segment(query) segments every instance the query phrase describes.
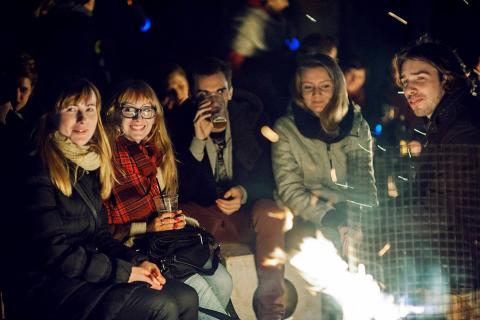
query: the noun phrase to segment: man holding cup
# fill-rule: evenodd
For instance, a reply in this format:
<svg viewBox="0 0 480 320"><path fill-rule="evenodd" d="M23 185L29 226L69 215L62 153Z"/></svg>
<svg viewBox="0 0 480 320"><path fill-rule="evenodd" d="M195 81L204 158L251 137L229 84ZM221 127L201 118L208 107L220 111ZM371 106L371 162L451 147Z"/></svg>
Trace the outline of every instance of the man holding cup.
<svg viewBox="0 0 480 320"><path fill-rule="evenodd" d="M224 62L215 58L205 58L194 67L192 74L193 93L197 109L193 119L194 135L189 147L180 152L180 208L198 220L220 242L238 242L254 245L259 283L257 305L257 318L262 319L282 319L284 312L284 300L283 263L266 263L272 260L273 253L276 248L284 249L283 227L284 222L279 209L271 198L274 186L268 145L262 146L260 135L262 104L254 95L244 93L232 100L231 68ZM181 146L176 146L177 151L182 150Z"/></svg>

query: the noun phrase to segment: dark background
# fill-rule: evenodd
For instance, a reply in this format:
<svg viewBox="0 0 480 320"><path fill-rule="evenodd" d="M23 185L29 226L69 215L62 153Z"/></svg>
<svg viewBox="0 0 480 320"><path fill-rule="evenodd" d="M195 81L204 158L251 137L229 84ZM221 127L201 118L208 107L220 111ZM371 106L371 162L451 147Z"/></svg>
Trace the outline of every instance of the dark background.
<svg viewBox="0 0 480 320"><path fill-rule="evenodd" d="M336 0L290 0L290 6L284 13L290 23L291 35L301 39L314 31L331 35L338 39L340 62L343 56L355 54L362 58L368 67L367 94L368 113L378 113L386 90L393 90L390 67L390 60L396 51L415 40L425 32L457 49L467 66L472 67L477 63L480 52L480 43L478 35L479 0L468 0L468 4L463 0L376 0L358 1ZM154 78L157 66L167 61L174 61L186 65L199 56L214 55L225 57L228 51L228 40L231 33L231 19L243 8L244 0L138 0L129 6L126 0L97 0L94 15L97 40L101 40L101 55L111 82L130 77ZM7 65L10 52L17 49L29 50L35 39L41 39L31 13L39 1L8 1L2 0L0 10L1 62ZM388 10L394 12L409 22L405 26L386 14ZM139 32L147 17L152 21L149 32ZM307 13L316 19L316 24L306 17Z"/></svg>

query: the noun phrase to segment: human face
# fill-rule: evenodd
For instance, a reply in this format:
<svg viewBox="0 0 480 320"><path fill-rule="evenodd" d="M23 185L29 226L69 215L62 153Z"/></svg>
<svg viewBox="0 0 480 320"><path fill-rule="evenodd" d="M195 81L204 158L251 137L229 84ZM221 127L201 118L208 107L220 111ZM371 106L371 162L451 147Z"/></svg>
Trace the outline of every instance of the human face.
<svg viewBox="0 0 480 320"><path fill-rule="evenodd" d="M226 77L223 73L220 72L212 75L200 76L196 76L194 80L195 80L195 98L199 100L204 99L207 95L217 94L223 97L225 101L225 107L227 107L228 101L232 99L233 93L233 88L229 87ZM216 132L222 131L226 128L215 128L211 131Z"/></svg>
<svg viewBox="0 0 480 320"><path fill-rule="evenodd" d="M308 68L303 71L301 75L301 88L303 100L306 107L318 116L323 112L333 96L334 89L333 82L325 68L321 67L316 67L312 68Z"/></svg>
<svg viewBox="0 0 480 320"><path fill-rule="evenodd" d="M176 72L172 74L171 74L168 80L168 90L174 90L176 94L178 100L178 104L182 104L188 97L189 93L189 88L187 79L184 76L177 72Z"/></svg>
<svg viewBox="0 0 480 320"><path fill-rule="evenodd" d="M25 77L21 77L18 82L17 89L17 93L16 104L15 109L18 111L24 107L27 103L32 92L32 86L31 81L29 78Z"/></svg>
<svg viewBox="0 0 480 320"><path fill-rule="evenodd" d="M401 68L401 76L400 80L402 84L405 96L411 108L417 117L422 117L426 116L430 117L433 113L442 98L444 94L444 89L437 69L432 65L424 61L407 59L403 64Z"/></svg>
<svg viewBox="0 0 480 320"><path fill-rule="evenodd" d="M362 88L365 83L366 79L366 70L362 68L351 68L345 72L345 78L347 91L349 94L356 93Z"/></svg>
<svg viewBox="0 0 480 320"><path fill-rule="evenodd" d="M142 114L138 110L133 118L129 118L122 116L121 128L124 135L127 139L134 142L139 143L145 139L149 135L156 120L156 115L152 118L148 119L143 118ZM152 108L153 106L149 100L143 98L136 101L127 101L121 104L124 106L128 106L129 108L144 109Z"/></svg>
<svg viewBox="0 0 480 320"><path fill-rule="evenodd" d="M69 138L75 144L79 146L85 145L90 141L94 134L98 123L97 98L93 92L86 100L73 104L68 105L59 112L60 120L58 131L63 135Z"/></svg>

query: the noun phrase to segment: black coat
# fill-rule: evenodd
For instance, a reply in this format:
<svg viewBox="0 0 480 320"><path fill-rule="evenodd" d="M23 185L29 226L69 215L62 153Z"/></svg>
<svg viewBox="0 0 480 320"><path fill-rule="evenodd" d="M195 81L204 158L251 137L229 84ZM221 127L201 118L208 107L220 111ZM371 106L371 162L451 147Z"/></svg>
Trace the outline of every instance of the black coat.
<svg viewBox="0 0 480 320"><path fill-rule="evenodd" d="M260 129L266 122L262 116L263 107L259 99L249 92L236 91L236 97L228 105L231 130L233 167L233 177L228 187L241 185L246 189L248 196L247 206L260 198L272 198L274 184L271 163L269 142L261 136ZM176 150L182 150L179 156L180 162L179 166L180 186L180 202L192 201L204 206L214 205L217 198L215 178L211 168L207 152L201 162L196 160L186 146L178 146ZM191 125L192 120L185 121Z"/></svg>
<svg viewBox="0 0 480 320"><path fill-rule="evenodd" d="M451 290L457 292L478 288L480 283L479 269L480 263L480 201L480 102L466 91L460 90L445 94L432 116L427 126L427 142L419 160L418 194L422 211L417 236L425 235L424 239L429 239L435 245L440 244L440 249L448 248L447 253L443 252L438 257L441 266L449 276Z"/></svg>
<svg viewBox="0 0 480 320"><path fill-rule="evenodd" d="M135 289L144 284L127 284L131 271L132 265L146 259L112 238L107 229L107 217L99 195L98 172L79 171L78 183L81 184L97 210L95 216L74 188L72 196L67 198L53 185L44 169L37 169L28 180L25 191L24 211L18 211L18 238L22 240L16 243L12 270L16 275L6 291L7 311L11 311L19 319L85 319L90 316L100 319L112 319L122 306L123 302ZM110 300L106 302L101 300L107 293Z"/></svg>

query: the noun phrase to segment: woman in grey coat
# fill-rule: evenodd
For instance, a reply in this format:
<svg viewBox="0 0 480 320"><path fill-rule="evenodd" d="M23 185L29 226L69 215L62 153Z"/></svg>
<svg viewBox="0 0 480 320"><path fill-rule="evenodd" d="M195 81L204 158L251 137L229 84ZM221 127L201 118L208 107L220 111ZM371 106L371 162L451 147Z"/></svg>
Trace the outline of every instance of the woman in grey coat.
<svg viewBox="0 0 480 320"><path fill-rule="evenodd" d="M304 58L298 62L293 82L293 103L287 115L277 120L274 128L280 140L272 145L272 158L274 175L276 183L275 197L279 205L289 208L296 218L292 233L302 237L313 233L317 229L322 229L324 235L333 240L339 250L347 248L348 218L359 217L362 210L378 204L373 170L372 139L368 125L361 115L359 107L349 102L342 71L334 60L327 56L320 54Z"/></svg>

